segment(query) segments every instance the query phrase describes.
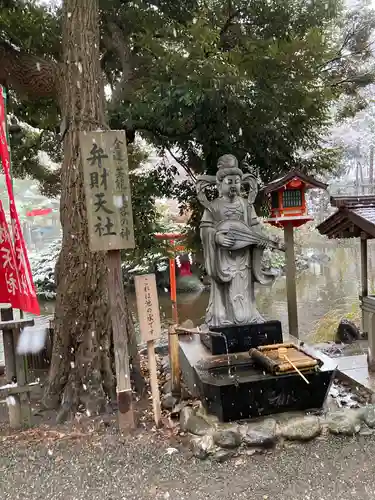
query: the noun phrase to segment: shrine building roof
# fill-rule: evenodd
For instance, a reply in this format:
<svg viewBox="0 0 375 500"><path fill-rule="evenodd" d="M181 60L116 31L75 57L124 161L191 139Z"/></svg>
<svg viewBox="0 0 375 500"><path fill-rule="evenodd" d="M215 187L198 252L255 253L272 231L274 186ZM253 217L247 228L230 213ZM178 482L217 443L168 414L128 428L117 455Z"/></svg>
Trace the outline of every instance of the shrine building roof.
<svg viewBox="0 0 375 500"><path fill-rule="evenodd" d="M297 170L293 170L288 173L282 177L275 180L266 185L262 190L266 194L279 190L295 178L299 178L303 182L306 184L306 189L314 188L327 189L328 185L316 179Z"/></svg>
<svg viewBox="0 0 375 500"><path fill-rule="evenodd" d="M323 235L327 236L332 239L340 239L360 237L364 237L370 239L375 238L375 195L361 195L359 196L349 196L331 197L330 201L332 206L337 207L337 211L317 226L317 230Z"/></svg>

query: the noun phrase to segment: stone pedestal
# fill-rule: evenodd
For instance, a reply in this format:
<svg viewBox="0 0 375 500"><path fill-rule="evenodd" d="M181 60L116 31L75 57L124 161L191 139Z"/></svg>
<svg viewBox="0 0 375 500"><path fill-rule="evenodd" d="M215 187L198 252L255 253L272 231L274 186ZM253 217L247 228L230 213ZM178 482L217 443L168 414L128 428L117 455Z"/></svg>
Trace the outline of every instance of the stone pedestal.
<svg viewBox="0 0 375 500"><path fill-rule="evenodd" d="M334 362L325 357L323 366L319 370L304 373L310 383L308 385L296 372L282 375L271 375L256 367L247 352L228 354L212 355L202 343L197 335L180 337L179 342L181 373L184 380L193 396L200 398L207 410L225 422L256 417L289 411L300 411L318 409L322 408L334 376L336 366ZM312 349L304 346L304 350L316 357L316 352Z"/></svg>
<svg viewBox="0 0 375 500"><path fill-rule="evenodd" d="M211 334L200 337L203 343L209 350L211 354L215 355L231 353L244 352L261 345L267 345L281 343L283 342L281 321L268 321L263 323L257 323L241 326L216 327L210 329Z"/></svg>

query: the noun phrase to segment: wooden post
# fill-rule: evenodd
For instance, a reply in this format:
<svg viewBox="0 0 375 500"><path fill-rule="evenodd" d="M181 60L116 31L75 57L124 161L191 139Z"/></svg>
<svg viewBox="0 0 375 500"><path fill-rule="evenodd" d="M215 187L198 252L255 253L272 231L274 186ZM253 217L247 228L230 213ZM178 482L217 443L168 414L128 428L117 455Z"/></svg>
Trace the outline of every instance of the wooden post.
<svg viewBox="0 0 375 500"><path fill-rule="evenodd" d="M159 389L158 385L156 361L154 343L156 339L160 337L161 333L160 315L157 291L155 275L153 274L135 276L135 285L140 332L142 340L147 343L148 359L150 378L150 383L152 396L154 417L155 423L158 428L161 424L161 410Z"/></svg>
<svg viewBox="0 0 375 500"><path fill-rule="evenodd" d="M172 334L178 322L177 295L176 273L175 260L175 255L170 257L170 294L172 305L172 319L174 326L172 326L172 333L170 329L169 331L168 344L171 369L171 391L174 396L180 397L181 393L181 385L180 380L181 376L180 372L179 353L179 348L178 335ZM174 248L174 242L172 241L172 248Z"/></svg>
<svg viewBox="0 0 375 500"><path fill-rule="evenodd" d="M299 339L298 326L297 299L296 288L296 268L295 263L294 240L294 229L292 223L285 223L284 230L286 262L286 274L287 296L288 317L289 329L289 335Z"/></svg>
<svg viewBox="0 0 375 500"><path fill-rule="evenodd" d="M362 325L361 323L362 332L370 334L370 326L372 329L372 324L370 325L368 321L369 313L363 310L363 298L368 296L368 252L367 239L365 233L361 233L360 243L361 249L361 295L360 299L362 303L362 308L361 306L362 314Z"/></svg>
<svg viewBox="0 0 375 500"><path fill-rule="evenodd" d="M16 381L16 385L12 386L10 383L5 386L0 387L0 399L5 391L9 415L9 420L11 428L18 429L24 425L31 426L31 413L30 392L39 389L37 384L28 385L27 366L25 362L25 357L16 353L16 345L17 347L21 328L34 325L34 319L27 319L13 320L7 318L14 317L11 309L2 315L8 319L0 322L0 330L9 333L12 337L12 344L8 345L13 347L9 352L10 366L15 369L14 376L12 376L12 382ZM4 367L7 369L7 365Z"/></svg>
<svg viewBox="0 0 375 500"><path fill-rule="evenodd" d="M156 358L155 353L154 340L147 341L148 362L150 375L150 383L152 396L154 417L156 427L160 427L161 423L161 407L159 390L157 374L157 369Z"/></svg>
<svg viewBox="0 0 375 500"><path fill-rule="evenodd" d="M16 355L16 345L12 329L10 328L3 328L2 331L4 351L5 369L6 382L8 384L17 382ZM11 428L18 429L22 427L21 399L17 393L6 398L8 410L9 422ZM14 317L12 308L8 308L6 309L1 309L1 321L12 321Z"/></svg>
<svg viewBox="0 0 375 500"><path fill-rule="evenodd" d="M362 297L364 297L368 296L368 254L367 239L365 235L361 235L361 289L361 293Z"/></svg>
<svg viewBox="0 0 375 500"><path fill-rule="evenodd" d="M108 252L107 260L108 264L108 283L113 337L117 386L118 418L119 426L120 430L126 431L136 426L133 406L130 371L128 351L127 325L126 318L124 291L121 268L121 260L120 251L114 250Z"/></svg>
<svg viewBox="0 0 375 500"><path fill-rule="evenodd" d="M178 322L177 298L176 272L175 263L175 255L171 256L169 260L170 272L170 296L172 304L172 320L176 325Z"/></svg>
<svg viewBox="0 0 375 500"><path fill-rule="evenodd" d="M181 374L179 352L179 345L178 336L175 330L177 325L172 325L169 330L169 351L171 370L171 386L172 394L178 397L182 396L181 395Z"/></svg>
<svg viewBox="0 0 375 500"><path fill-rule="evenodd" d="M20 406L21 414L21 425L31 426L31 406L30 395L28 392L24 392L12 397L18 397ZM15 353L16 365L16 369L17 385L22 388L28 384L27 373L27 364L24 356ZM19 328L15 328L13 331L14 341L14 345L17 346L18 344L20 332Z"/></svg>
<svg viewBox="0 0 375 500"><path fill-rule="evenodd" d="M2 331L4 351L5 369L5 374L7 383L11 383L16 381L16 370L15 347L12 329L5 329ZM12 308L5 309L1 309L1 321L12 321L14 317Z"/></svg>

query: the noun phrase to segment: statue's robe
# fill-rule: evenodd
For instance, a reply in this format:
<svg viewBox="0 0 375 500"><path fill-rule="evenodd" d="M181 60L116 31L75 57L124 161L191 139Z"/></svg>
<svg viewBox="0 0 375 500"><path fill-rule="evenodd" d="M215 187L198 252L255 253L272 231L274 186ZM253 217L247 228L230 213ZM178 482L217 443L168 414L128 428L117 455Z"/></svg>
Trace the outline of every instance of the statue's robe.
<svg viewBox="0 0 375 500"><path fill-rule="evenodd" d="M263 283L268 280L262 278L261 266L262 248L258 248L254 245L238 250L231 250L220 246L215 242L216 228L217 224L225 220L241 220L256 234L259 230L259 221L252 205L239 196L234 202L227 202L222 198L217 198L205 210L201 221L200 232L203 246L206 271L211 279L211 287L209 303L206 312L206 324L210 327L219 326L242 325L265 322L256 307L254 288L254 281Z"/></svg>

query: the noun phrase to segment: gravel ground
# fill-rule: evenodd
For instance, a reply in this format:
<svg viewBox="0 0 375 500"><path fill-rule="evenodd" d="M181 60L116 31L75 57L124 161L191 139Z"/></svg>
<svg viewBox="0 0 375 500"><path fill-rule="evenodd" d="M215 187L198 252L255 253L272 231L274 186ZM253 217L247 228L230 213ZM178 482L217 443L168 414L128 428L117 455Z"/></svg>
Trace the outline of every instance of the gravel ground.
<svg viewBox="0 0 375 500"><path fill-rule="evenodd" d="M92 433L89 437L49 430L36 436L34 431L16 436L0 436L0 499L57 500L114 500L121 499L144 500L153 499L188 500L235 500L239 499L300 500L365 500L374 498L375 448L375 436L361 436L354 438L327 437L318 439L308 444L291 446L262 455L240 456L222 464L192 458L183 446L150 431L141 433L129 438L123 438L111 433ZM172 448L179 449L171 454Z"/></svg>

